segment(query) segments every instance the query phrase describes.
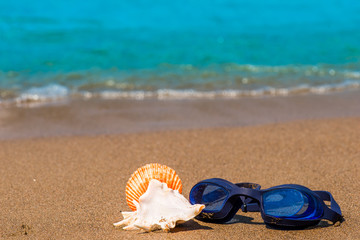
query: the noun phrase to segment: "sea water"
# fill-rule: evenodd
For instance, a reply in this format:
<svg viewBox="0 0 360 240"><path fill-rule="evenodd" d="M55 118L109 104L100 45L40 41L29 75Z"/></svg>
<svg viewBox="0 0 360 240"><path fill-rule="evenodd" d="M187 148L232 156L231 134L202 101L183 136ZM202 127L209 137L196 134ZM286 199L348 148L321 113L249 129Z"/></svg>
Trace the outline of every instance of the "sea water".
<svg viewBox="0 0 360 240"><path fill-rule="evenodd" d="M25 0L7 1L0 1L0 102L44 101L75 97L132 98L139 99L150 98L169 99L239 97L245 96L284 95L312 92L317 93L350 89L360 89L360 1L356 0L247 0L90 0L86 1L76 0Z"/></svg>

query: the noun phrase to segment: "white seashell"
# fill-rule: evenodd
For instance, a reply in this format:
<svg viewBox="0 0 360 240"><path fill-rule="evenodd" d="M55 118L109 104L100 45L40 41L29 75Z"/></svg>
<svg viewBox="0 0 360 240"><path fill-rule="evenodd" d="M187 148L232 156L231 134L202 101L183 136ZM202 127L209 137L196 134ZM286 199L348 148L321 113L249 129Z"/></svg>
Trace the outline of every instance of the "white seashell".
<svg viewBox="0 0 360 240"><path fill-rule="evenodd" d="M167 232L176 226L176 224L185 222L193 218L200 213L205 206L200 204L191 205L187 199L176 190L169 188L166 183L162 183L156 179L152 179L149 184L147 191L139 198L139 203L133 201L136 206L136 211L132 212L122 212L124 219L118 223L114 223L115 227L126 225L123 229L128 230L142 229L146 231L150 231L162 229Z"/></svg>

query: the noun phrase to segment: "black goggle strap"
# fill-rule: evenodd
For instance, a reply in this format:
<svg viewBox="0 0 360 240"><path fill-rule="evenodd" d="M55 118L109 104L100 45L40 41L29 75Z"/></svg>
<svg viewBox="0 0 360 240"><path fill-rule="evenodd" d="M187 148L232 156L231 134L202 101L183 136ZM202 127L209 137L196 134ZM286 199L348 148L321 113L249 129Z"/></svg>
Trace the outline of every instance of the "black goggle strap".
<svg viewBox="0 0 360 240"><path fill-rule="evenodd" d="M258 202L250 197L240 196L240 198L243 204L242 204L241 208L243 212L260 212L260 207ZM260 190L261 186L259 184L251 183L238 183L234 185L237 185L238 187L245 188L250 188L256 190Z"/></svg>
<svg viewBox="0 0 360 240"><path fill-rule="evenodd" d="M324 218L333 222L334 223L338 222L339 221L340 223L344 220L342 215L340 207L335 200L330 192L324 191L312 191L315 193L319 196L321 200L326 201L330 201L330 208L329 210L324 212Z"/></svg>

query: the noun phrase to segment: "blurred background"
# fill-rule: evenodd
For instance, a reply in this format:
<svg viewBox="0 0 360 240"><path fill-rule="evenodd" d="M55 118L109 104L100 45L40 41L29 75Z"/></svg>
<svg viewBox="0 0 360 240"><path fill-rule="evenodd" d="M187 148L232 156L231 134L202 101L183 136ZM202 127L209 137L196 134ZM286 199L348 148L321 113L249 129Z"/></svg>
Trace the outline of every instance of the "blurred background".
<svg viewBox="0 0 360 240"><path fill-rule="evenodd" d="M206 98L236 98L246 96L285 95L312 92L319 93L360 88L360 0L295 0L291 1L269 0L246 1L242 0L172 0L91 0L87 1L17 0L0 2L0 103L31 101L55 101L59 99L75 97L128 98L142 99L151 98L167 99Z"/></svg>

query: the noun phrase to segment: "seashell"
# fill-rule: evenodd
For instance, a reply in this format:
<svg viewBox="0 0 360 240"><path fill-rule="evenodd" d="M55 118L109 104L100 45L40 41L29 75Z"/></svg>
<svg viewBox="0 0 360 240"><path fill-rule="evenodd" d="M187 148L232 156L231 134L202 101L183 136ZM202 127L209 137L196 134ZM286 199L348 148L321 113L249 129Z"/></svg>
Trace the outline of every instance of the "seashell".
<svg viewBox="0 0 360 240"><path fill-rule="evenodd" d="M146 231L151 231L161 229L167 232L178 224L190 220L200 213L205 206L200 204L191 205L187 199L176 190L169 188L166 183L162 183L155 179L151 179L146 191L139 199L138 204L135 200L134 204L137 210L133 212L122 212L124 219L118 223L114 223L115 227L126 225L123 229L128 230L142 229Z"/></svg>
<svg viewBox="0 0 360 240"><path fill-rule="evenodd" d="M135 202L139 204L139 199L146 191L148 187L150 180L155 179L167 184L168 187L174 190L178 190L180 194L182 191L182 184L180 179L176 173L173 169L164 165L154 163L148 164L142 167L137 169L132 175L128 181L126 187L126 199L127 203L132 211L136 211L136 206Z"/></svg>

